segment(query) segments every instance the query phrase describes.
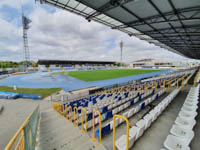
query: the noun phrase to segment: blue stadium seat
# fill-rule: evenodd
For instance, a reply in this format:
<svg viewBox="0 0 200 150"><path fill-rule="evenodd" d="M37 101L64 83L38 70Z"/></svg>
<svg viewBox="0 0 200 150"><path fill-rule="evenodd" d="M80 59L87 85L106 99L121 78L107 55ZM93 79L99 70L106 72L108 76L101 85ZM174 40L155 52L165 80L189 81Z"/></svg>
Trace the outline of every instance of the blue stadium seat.
<svg viewBox="0 0 200 150"><path fill-rule="evenodd" d="M92 112L88 114L87 115L87 120L91 120L92 118Z"/></svg>
<svg viewBox="0 0 200 150"><path fill-rule="evenodd" d="M111 131L110 126L110 124L107 125L102 127L101 130L101 135L102 137L109 133ZM99 130L98 128L95 132L96 137L99 138Z"/></svg>
<svg viewBox="0 0 200 150"><path fill-rule="evenodd" d="M118 101L122 100L121 96L120 98L119 96Z"/></svg>
<svg viewBox="0 0 200 150"><path fill-rule="evenodd" d="M155 92L155 89L153 89L152 94L156 93Z"/></svg>
<svg viewBox="0 0 200 150"><path fill-rule="evenodd" d="M108 107L106 106L102 108L102 112L100 113L103 113L107 111L108 111Z"/></svg>
<svg viewBox="0 0 200 150"><path fill-rule="evenodd" d="M140 94L139 97L139 101L143 99L142 98Z"/></svg>
<svg viewBox="0 0 200 150"><path fill-rule="evenodd" d="M134 99L130 101L130 105L133 105L134 103Z"/></svg>
<svg viewBox="0 0 200 150"><path fill-rule="evenodd" d="M158 99L159 95L160 94L157 94L155 99Z"/></svg>
<svg viewBox="0 0 200 150"><path fill-rule="evenodd" d="M140 108L143 109L145 108L145 102L141 104L140 103Z"/></svg>
<svg viewBox="0 0 200 150"><path fill-rule="evenodd" d="M111 117L112 117L112 110L108 112L104 115L105 119L107 119Z"/></svg>

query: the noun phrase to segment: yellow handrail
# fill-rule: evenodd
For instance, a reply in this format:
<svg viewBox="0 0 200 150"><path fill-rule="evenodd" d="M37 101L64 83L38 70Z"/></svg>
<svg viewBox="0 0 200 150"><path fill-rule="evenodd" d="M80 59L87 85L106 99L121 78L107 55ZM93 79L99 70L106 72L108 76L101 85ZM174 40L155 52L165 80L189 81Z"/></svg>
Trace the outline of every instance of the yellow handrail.
<svg viewBox="0 0 200 150"><path fill-rule="evenodd" d="M145 83L145 92L146 94L148 90L148 86L146 82Z"/></svg>
<svg viewBox="0 0 200 150"><path fill-rule="evenodd" d="M69 121L73 122L72 121L72 107L71 106L68 107L69 109L68 117Z"/></svg>
<svg viewBox="0 0 200 150"><path fill-rule="evenodd" d="M154 87L154 81L152 81L152 90Z"/></svg>
<svg viewBox="0 0 200 150"><path fill-rule="evenodd" d="M157 91L157 81L155 81L155 94Z"/></svg>
<svg viewBox="0 0 200 150"><path fill-rule="evenodd" d="M65 117L68 121L68 107L66 105L65 112Z"/></svg>
<svg viewBox="0 0 200 150"><path fill-rule="evenodd" d="M176 86L177 90L179 87L179 79L176 80L177 88Z"/></svg>
<svg viewBox="0 0 200 150"><path fill-rule="evenodd" d="M15 149L19 148L17 146L22 146L24 149L21 150L25 150L25 143L20 143L23 142L24 142L24 129L27 124L29 121L29 120L35 111L39 106L37 106L35 110L34 108L34 110L27 118L16 133L13 137L9 142L5 148L4 150L11 150L11 149L19 135L22 133L22 138L20 138L19 142L18 142Z"/></svg>
<svg viewBox="0 0 200 150"><path fill-rule="evenodd" d="M163 83L163 88L165 88L165 84L166 80L164 80Z"/></svg>
<svg viewBox="0 0 200 150"><path fill-rule="evenodd" d="M15 150L25 150L25 146L24 135L24 130L22 130L22 134L20 139L16 146Z"/></svg>
<svg viewBox="0 0 200 150"><path fill-rule="evenodd" d="M162 83L160 79L159 84L160 89L162 87Z"/></svg>
<svg viewBox="0 0 200 150"><path fill-rule="evenodd" d="M87 110L85 108L81 108L81 132L84 132L83 123L83 110L85 113L85 121L86 127L85 128L85 132L87 132Z"/></svg>
<svg viewBox="0 0 200 150"><path fill-rule="evenodd" d="M53 109L57 111L59 110L59 104L58 104L54 102L53 102L52 106L53 104Z"/></svg>
<svg viewBox="0 0 200 150"><path fill-rule="evenodd" d="M78 126L79 121L78 120L79 115L78 112L78 108L76 107L74 107L74 126Z"/></svg>
<svg viewBox="0 0 200 150"><path fill-rule="evenodd" d="M64 115L64 105L60 104L60 105L59 109L60 107L59 112L61 115Z"/></svg>
<svg viewBox="0 0 200 150"><path fill-rule="evenodd" d="M113 150L115 150L115 119L118 118L124 119L126 121L127 129L127 138L126 141L127 139L126 146L126 150L130 149L129 148L129 122L127 118L123 116L119 115L114 115L113 118Z"/></svg>
<svg viewBox="0 0 200 150"><path fill-rule="evenodd" d="M92 141L96 141L95 134L95 120L94 116L95 112L98 113L99 117L99 144L101 144L101 113L97 110L93 110L93 132Z"/></svg>
<svg viewBox="0 0 200 150"><path fill-rule="evenodd" d="M197 77L198 79L197 74L194 79L193 87L196 87Z"/></svg>
<svg viewBox="0 0 200 150"><path fill-rule="evenodd" d="M182 79L182 91L184 91L184 76Z"/></svg>
<svg viewBox="0 0 200 150"><path fill-rule="evenodd" d="M171 81L169 79L168 84L168 92L170 92L171 85Z"/></svg>
<svg viewBox="0 0 200 150"><path fill-rule="evenodd" d="M61 110L63 114L64 112L64 106L65 105L61 104Z"/></svg>

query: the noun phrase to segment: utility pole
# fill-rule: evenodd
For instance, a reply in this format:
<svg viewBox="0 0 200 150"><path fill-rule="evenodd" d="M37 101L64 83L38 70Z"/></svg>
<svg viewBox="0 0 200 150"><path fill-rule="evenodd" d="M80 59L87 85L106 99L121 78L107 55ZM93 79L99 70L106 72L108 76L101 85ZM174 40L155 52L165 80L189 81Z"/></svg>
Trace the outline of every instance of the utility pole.
<svg viewBox="0 0 200 150"><path fill-rule="evenodd" d="M122 66L122 58L123 46L123 41L121 41L120 44L121 55L120 56L120 63L121 65L119 66Z"/></svg>

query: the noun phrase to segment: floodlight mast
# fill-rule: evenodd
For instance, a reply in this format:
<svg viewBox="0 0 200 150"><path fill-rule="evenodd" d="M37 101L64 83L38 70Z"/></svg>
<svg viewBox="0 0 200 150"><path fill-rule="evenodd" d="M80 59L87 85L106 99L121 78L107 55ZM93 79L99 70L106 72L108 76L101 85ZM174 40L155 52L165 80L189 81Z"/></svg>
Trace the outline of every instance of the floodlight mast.
<svg viewBox="0 0 200 150"><path fill-rule="evenodd" d="M28 72L28 68L30 61L30 55L28 43L28 37L27 32L30 27L29 25L31 22L31 20L24 16L23 9L22 10L22 18L23 34L23 41L24 45L23 50L23 57L24 61L23 66L23 70L24 72Z"/></svg>
<svg viewBox="0 0 200 150"><path fill-rule="evenodd" d="M122 58L123 46L123 44L124 46L123 41L121 41L120 44L121 55L120 56L120 66L122 66Z"/></svg>

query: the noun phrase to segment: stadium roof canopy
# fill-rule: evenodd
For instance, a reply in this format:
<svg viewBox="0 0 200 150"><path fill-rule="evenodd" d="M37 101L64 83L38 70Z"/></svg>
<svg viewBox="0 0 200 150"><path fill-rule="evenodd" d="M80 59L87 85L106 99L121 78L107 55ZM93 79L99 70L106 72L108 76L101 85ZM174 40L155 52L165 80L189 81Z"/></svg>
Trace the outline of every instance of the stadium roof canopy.
<svg viewBox="0 0 200 150"><path fill-rule="evenodd" d="M82 16L86 18L89 22L93 20L99 22L108 26L114 29L119 30L128 34L131 36L135 36L143 40L147 41L156 45L174 52L187 57L196 59L200 59L200 0L40 0L41 3L46 3L63 9L68 11Z"/></svg>
<svg viewBox="0 0 200 150"><path fill-rule="evenodd" d="M104 64L104 65L108 64L112 65L110 64L115 64L115 62L107 61L83 61L79 60L81 61L77 60L38 60L38 64L41 65L52 65L50 64L54 65L58 65L73 64L71 65L80 64L96 64L100 65Z"/></svg>

